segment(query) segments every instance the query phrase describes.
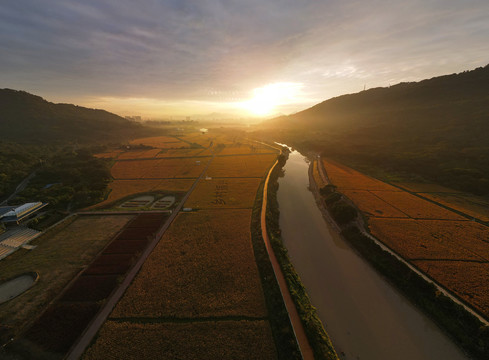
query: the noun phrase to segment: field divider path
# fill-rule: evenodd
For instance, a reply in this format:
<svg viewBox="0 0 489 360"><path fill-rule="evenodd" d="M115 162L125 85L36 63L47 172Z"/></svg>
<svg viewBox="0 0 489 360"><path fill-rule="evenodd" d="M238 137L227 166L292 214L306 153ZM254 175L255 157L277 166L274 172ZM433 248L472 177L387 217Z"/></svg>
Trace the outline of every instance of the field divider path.
<svg viewBox="0 0 489 360"><path fill-rule="evenodd" d="M270 261L282 295L289 317L296 340L303 359L306 360L314 360L314 354L307 337L302 323L294 302L291 296L284 276L279 263L272 248L267 231L266 219L267 199L268 183L271 174L278 162L277 160L269 171L263 189L263 197L261 213L261 223L262 235Z"/></svg>
<svg viewBox="0 0 489 360"><path fill-rule="evenodd" d="M427 282L432 284L444 295L448 297L457 304L462 306L465 310L480 320L485 326L489 326L489 321L481 314L464 301L454 294L448 289L444 287L406 260L400 255L368 232L366 228L366 224L362 221L356 221L356 225L362 234L370 239L383 250L391 254L401 262L422 278ZM320 208L325 216L330 219L336 226L337 230L341 233L341 230L332 219L327 209L322 205ZM318 201L322 203L321 196L317 188L317 184L316 183L315 191ZM326 174L326 171L322 162L318 163L318 169L319 165ZM314 178L312 181L315 183Z"/></svg>
<svg viewBox="0 0 489 360"><path fill-rule="evenodd" d="M115 306L124 294L143 265L164 234L180 211L192 192L196 187L198 183L203 177L215 156L213 156L200 175L164 224L157 233L152 241L148 245L136 263L132 268L120 285L108 299L103 307L98 313L85 330L81 336L70 350L65 358L67 360L75 360L80 358L95 336L103 324L107 319Z"/></svg>

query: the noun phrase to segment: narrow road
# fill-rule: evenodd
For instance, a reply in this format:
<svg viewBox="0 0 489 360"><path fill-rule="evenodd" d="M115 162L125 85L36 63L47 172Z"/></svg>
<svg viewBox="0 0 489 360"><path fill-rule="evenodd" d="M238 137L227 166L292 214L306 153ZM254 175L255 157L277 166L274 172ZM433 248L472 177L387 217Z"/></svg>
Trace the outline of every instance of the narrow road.
<svg viewBox="0 0 489 360"><path fill-rule="evenodd" d="M277 160L268 173L263 190L263 197L261 215L261 224L262 234L269 257L285 304L300 351L304 360L313 360L314 356L313 351L310 345L294 302L290 294L286 281L276 257L271 246L270 240L268 236L266 222L267 196L268 184L270 175L278 162Z"/></svg>
<svg viewBox="0 0 489 360"><path fill-rule="evenodd" d="M142 266L158 243L166 230L167 230L184 205L188 198L204 175L215 156L214 155L205 168L168 219L155 236L151 243L146 248L139 259L130 271L124 280L107 301L103 307L92 321L65 358L67 360L74 360L79 359L110 314L117 303L130 285ZM109 215L110 212L103 213Z"/></svg>
<svg viewBox="0 0 489 360"><path fill-rule="evenodd" d="M1 201L0 205L6 205L8 202L10 200L18 194L16 193L18 193L25 189L30 179L35 175L35 171L34 171L28 175L16 188L14 192L2 202Z"/></svg>

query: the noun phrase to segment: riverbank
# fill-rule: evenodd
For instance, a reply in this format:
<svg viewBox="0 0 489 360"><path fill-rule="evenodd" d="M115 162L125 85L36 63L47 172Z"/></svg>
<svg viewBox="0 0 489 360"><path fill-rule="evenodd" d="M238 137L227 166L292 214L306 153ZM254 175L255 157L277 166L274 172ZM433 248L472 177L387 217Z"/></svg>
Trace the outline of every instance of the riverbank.
<svg viewBox="0 0 489 360"><path fill-rule="evenodd" d="M341 231L341 235L346 241L402 294L429 317L463 349L475 359L489 359L489 329L480 322L478 318L466 311L463 306L455 302L448 296L444 294L432 283L428 281L391 253L385 250L375 242L358 221L353 221L338 227ZM320 209L326 219L332 220L329 211L331 207L326 204L319 193L317 186L312 186L313 190ZM310 176L310 180L314 183L314 177Z"/></svg>
<svg viewBox="0 0 489 360"><path fill-rule="evenodd" d="M283 156L274 168L270 175L268 186L266 222L270 243L284 275L286 282L310 344L313 350L315 359L336 360L338 357L330 339L323 326L301 280L289 258L287 250L282 241L279 219L280 214L278 200L277 202L278 179L283 170L286 160Z"/></svg>

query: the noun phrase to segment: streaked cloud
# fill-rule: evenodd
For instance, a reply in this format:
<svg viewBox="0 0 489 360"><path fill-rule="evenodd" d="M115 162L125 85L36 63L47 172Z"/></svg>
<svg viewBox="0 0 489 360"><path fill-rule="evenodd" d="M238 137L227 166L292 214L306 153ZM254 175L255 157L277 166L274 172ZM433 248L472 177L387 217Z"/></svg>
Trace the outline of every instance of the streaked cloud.
<svg viewBox="0 0 489 360"><path fill-rule="evenodd" d="M302 83L301 96L276 106L276 112L291 112L343 93L360 91L365 87L382 86L471 69L488 63L489 43L489 3L485 0L414 0L409 2L396 0L353 1L281 0L260 1L256 0L175 0L171 1L87 0L18 0L5 2L0 7L0 86L26 90L53 100L88 105L99 99L105 109L124 114L128 111L149 116L195 113L243 111L231 105L249 101L253 98L253 90L277 83ZM116 99L125 99L133 106L129 109ZM135 102L129 99L146 99Z"/></svg>

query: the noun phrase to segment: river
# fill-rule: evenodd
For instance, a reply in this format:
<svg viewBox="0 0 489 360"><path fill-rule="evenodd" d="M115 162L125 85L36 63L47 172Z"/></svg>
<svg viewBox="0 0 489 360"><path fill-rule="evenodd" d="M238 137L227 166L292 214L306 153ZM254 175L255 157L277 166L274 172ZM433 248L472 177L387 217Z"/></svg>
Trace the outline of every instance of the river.
<svg viewBox="0 0 489 360"><path fill-rule="evenodd" d="M380 360L432 360L437 359L450 360L469 359L433 322L409 302L350 247L324 219L315 202L314 196L308 189L308 162L298 151L292 151L284 168L285 176L279 179L278 199L280 210L280 224L284 242L292 262L302 280L315 307L341 359Z"/></svg>

